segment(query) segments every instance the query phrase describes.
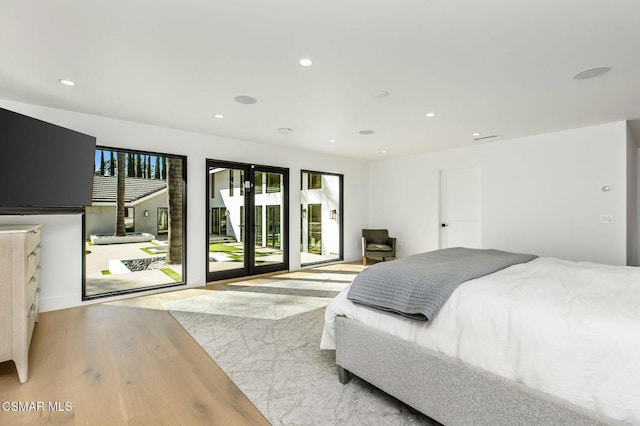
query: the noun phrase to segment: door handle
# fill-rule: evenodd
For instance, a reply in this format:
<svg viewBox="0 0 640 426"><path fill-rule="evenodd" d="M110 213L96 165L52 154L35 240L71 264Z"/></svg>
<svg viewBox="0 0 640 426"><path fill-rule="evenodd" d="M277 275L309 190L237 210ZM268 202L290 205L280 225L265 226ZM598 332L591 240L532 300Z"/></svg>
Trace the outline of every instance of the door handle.
<svg viewBox="0 0 640 426"><path fill-rule="evenodd" d="M443 228L450 226L449 225L445 223L442 223L441 226Z"/></svg>

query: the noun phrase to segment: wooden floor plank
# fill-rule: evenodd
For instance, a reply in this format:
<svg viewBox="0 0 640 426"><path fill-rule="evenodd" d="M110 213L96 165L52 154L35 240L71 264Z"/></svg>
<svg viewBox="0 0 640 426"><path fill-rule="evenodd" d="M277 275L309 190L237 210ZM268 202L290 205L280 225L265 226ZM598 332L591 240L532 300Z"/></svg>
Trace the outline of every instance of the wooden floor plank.
<svg viewBox="0 0 640 426"><path fill-rule="evenodd" d="M8 411L0 408L0 424L25 424L29 425L50 424L90 424L169 425L173 424L234 425L269 425L264 417L181 326L165 311L105 305L93 305L76 308L43 313L35 329L30 354L29 382L20 385L13 361L0 363L0 404L8 402L43 402L46 409L34 411ZM49 402L60 404L60 411L49 411ZM64 402L71 403L72 410L64 411Z"/></svg>

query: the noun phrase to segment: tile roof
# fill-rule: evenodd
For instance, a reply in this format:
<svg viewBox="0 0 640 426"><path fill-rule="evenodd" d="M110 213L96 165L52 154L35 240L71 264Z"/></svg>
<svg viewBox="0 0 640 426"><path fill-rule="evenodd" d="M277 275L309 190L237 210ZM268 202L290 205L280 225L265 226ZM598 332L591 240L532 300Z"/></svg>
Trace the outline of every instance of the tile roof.
<svg viewBox="0 0 640 426"><path fill-rule="evenodd" d="M125 177L125 203L129 203L134 202L146 196L159 191L167 187L166 180L149 179L143 178ZM92 199L93 202L116 202L117 192L117 176L94 176L93 184Z"/></svg>

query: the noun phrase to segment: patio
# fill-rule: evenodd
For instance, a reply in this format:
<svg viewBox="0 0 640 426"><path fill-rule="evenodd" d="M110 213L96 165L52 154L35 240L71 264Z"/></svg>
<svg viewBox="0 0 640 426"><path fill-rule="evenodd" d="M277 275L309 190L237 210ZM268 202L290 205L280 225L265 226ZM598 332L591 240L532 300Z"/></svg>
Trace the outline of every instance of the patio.
<svg viewBox="0 0 640 426"><path fill-rule="evenodd" d="M86 270L86 280L85 285L86 295L91 296L103 293L149 287L182 281L182 264L176 264L172 265L164 264L161 268L132 271L126 266L132 260L142 260L163 257L166 253L167 242L154 240L149 242L131 243L104 245L98 245L84 244L87 251L85 266Z"/></svg>

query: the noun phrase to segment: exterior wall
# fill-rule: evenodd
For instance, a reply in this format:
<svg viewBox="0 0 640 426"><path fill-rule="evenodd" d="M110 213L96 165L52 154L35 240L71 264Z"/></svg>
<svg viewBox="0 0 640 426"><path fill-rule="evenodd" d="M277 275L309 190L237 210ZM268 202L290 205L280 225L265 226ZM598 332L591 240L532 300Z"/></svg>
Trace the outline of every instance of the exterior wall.
<svg viewBox="0 0 640 426"><path fill-rule="evenodd" d="M134 231L152 234L157 237L158 231L158 222L157 209L160 207L168 207L167 191L165 189L152 197L148 197L135 203L126 203L125 207L134 207ZM86 214L91 216L91 221L86 221L85 234L85 239L89 239L90 235L101 234L111 234L115 232L116 205L93 205L86 209ZM144 216L145 211L149 212L149 216Z"/></svg>
<svg viewBox="0 0 640 426"><path fill-rule="evenodd" d="M148 233L160 238L158 231L158 208L163 207L168 209L168 196L166 188L153 197L148 197L130 206L135 208L135 214L134 231ZM145 211L149 212L148 216L144 215Z"/></svg>
<svg viewBox="0 0 640 426"><path fill-rule="evenodd" d="M115 226L116 206L92 206L86 208L86 214L91 216L91 221L86 221L85 232L85 240L89 239L91 235L113 233L115 230Z"/></svg>
<svg viewBox="0 0 640 426"><path fill-rule="evenodd" d="M290 169L290 218L298 217L300 206L300 186L298 177L301 170L324 170L349 176L345 181L345 239L352 242L345 246L345 261L360 259L359 250L355 244L362 228L367 227L368 193L362 189L367 185L367 162L318 153L263 145L246 141L172 129L4 100L0 100L0 107L98 137L98 145L187 156L187 220L186 244L187 288L205 285L207 224L206 199L206 158L247 163L266 164ZM42 272L41 311L47 311L98 302L81 302L82 263L84 250L81 215L51 215L47 216L0 216L0 224L19 224L42 223ZM287 238L290 248L290 269L300 269L300 228L293 220ZM99 302L122 299L130 296L103 298ZM137 295L157 293L167 290L151 290Z"/></svg>
<svg viewBox="0 0 640 426"><path fill-rule="evenodd" d="M387 228L397 239L399 256L437 249L439 238L439 170L479 166L482 174L481 193L481 222L483 247L571 259L622 265L627 264L627 192L626 159L627 153L626 122L612 123L523 138L480 144L468 147L370 163L369 205L369 226ZM614 223L606 225L600 223L601 214L613 214ZM601 187L606 184L613 188L608 192L602 192Z"/></svg>
<svg viewBox="0 0 640 426"><path fill-rule="evenodd" d="M222 191L226 191L226 194L228 194L229 186L229 175L228 170L224 172L216 173L215 176L215 183L213 191L214 195L213 197L210 197L209 202L210 207L225 207L224 200L223 201Z"/></svg>

